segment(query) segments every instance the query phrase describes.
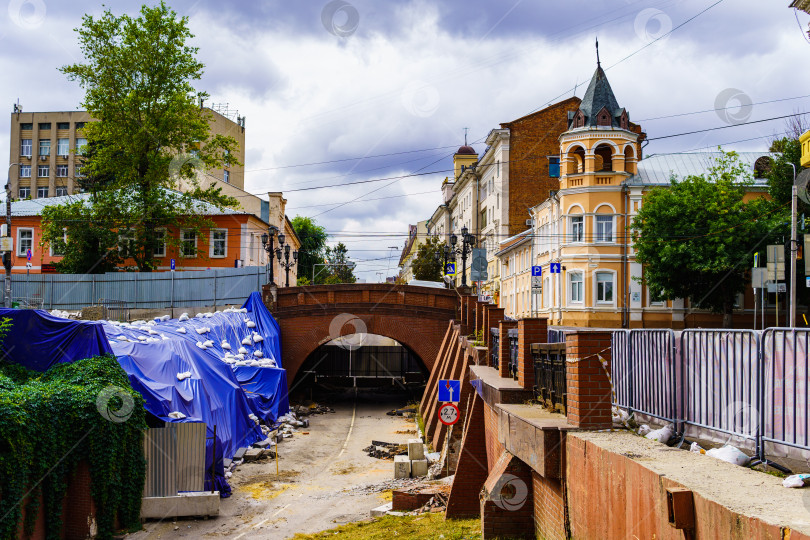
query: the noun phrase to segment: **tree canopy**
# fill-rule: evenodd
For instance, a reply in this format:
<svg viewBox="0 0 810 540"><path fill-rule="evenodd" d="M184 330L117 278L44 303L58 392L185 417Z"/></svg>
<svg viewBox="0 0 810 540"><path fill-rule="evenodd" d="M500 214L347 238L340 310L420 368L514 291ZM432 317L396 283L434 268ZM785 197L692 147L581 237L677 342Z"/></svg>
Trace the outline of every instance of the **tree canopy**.
<svg viewBox="0 0 810 540"><path fill-rule="evenodd" d="M209 121L212 113L200 105L207 95L191 85L202 77L203 65L196 59L197 49L187 44L193 37L188 27L188 17L180 17L162 2L154 7L142 6L139 16L115 15L108 9L99 16L85 15L77 33L84 61L60 68L70 80L78 82L86 93L82 104L95 120L84 125L88 154L83 158L82 169L93 192L92 204L101 208L93 213L93 224L117 231L127 238L125 254L133 259L139 270L150 271L158 266L154 253L161 243L178 245L180 240L161 231L183 228L197 233L214 225L204 214L201 201L219 209L239 205L235 198L226 196L215 186L202 188L199 178L209 168L239 165L233 155L238 143L232 137L210 134ZM66 209L58 216L87 221L86 209L75 206ZM83 242L77 235L69 233L65 247L66 255L79 251ZM57 241L62 236L59 227L45 225L50 232L44 241ZM57 216L42 216L45 223ZM105 241L101 249L111 250Z"/></svg>
<svg viewBox="0 0 810 540"><path fill-rule="evenodd" d="M762 197L745 202L744 197L752 181L751 174L735 152L724 153L705 174L681 179L673 178L671 187L655 188L646 195L642 206L631 226L637 261L644 265L643 280L649 288L653 300L688 298L692 306L724 314L724 326L731 327L733 309L737 296L747 286L747 275L754 251L766 244L776 219L772 206Z"/></svg>
<svg viewBox="0 0 810 540"><path fill-rule="evenodd" d="M298 277L299 284L309 284L313 271L313 266L319 263L323 263L326 250L326 241L328 236L324 227L318 225L313 218L300 216L296 216L291 222L292 226L301 242L298 261ZM315 277L315 283L323 283L326 277L323 273Z"/></svg>
<svg viewBox="0 0 810 540"><path fill-rule="evenodd" d="M433 236L428 238L426 242L420 244L416 255L412 264L414 279L430 281L442 281L444 259L443 258L443 251L445 244L438 236Z"/></svg>
<svg viewBox="0 0 810 540"><path fill-rule="evenodd" d="M355 264L349 260L348 253L348 249L341 241L335 246L326 248L326 252L325 257L328 264L327 270L328 274L323 282L327 284L355 283L357 279L354 275Z"/></svg>

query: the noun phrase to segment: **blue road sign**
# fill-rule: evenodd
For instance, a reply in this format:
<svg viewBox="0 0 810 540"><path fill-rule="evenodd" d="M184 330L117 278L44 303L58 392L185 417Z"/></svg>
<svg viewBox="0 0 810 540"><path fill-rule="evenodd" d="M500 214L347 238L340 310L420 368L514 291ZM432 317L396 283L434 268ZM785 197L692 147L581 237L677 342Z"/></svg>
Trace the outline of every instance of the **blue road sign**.
<svg viewBox="0 0 810 540"><path fill-rule="evenodd" d="M542 276L542 267L540 266L532 266L532 276L535 277Z"/></svg>
<svg viewBox="0 0 810 540"><path fill-rule="evenodd" d="M551 263L549 272L553 274L557 274L561 273L561 264L559 263Z"/></svg>
<svg viewBox="0 0 810 540"><path fill-rule="evenodd" d="M447 263L445 267L445 274L451 276L456 275L456 264L454 263Z"/></svg>
<svg viewBox="0 0 810 540"><path fill-rule="evenodd" d="M461 380L439 380L438 387L438 402L445 402L456 403L460 401Z"/></svg>
<svg viewBox="0 0 810 540"><path fill-rule="evenodd" d="M175 259L171 259L170 262L170 268L171 270L175 270L176 268L176 261Z"/></svg>
<svg viewBox="0 0 810 540"><path fill-rule="evenodd" d="M27 260L30 261L32 260L32 253L31 249L27 249L27 254L26 252L27 258Z"/></svg>

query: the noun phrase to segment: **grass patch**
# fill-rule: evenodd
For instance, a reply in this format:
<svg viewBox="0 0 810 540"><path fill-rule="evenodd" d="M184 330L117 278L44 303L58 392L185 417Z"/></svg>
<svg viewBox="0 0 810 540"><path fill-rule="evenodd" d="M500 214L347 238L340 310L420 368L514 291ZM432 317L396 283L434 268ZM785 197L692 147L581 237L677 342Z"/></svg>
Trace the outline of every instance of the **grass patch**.
<svg viewBox="0 0 810 540"><path fill-rule="evenodd" d="M479 519L445 521L443 513L434 513L415 516L386 516L375 520L348 524L337 528L309 535L297 534L292 540L300 540L330 538L337 538L351 540L389 540L393 537L412 539L438 539L441 535L444 540L478 540L482 538L480 530L480 523Z"/></svg>

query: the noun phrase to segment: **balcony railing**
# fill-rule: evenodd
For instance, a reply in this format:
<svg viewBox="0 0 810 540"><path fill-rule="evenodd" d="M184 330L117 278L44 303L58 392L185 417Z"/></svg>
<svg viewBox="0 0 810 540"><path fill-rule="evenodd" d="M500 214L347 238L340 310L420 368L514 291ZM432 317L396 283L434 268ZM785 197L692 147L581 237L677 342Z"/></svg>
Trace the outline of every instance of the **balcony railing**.
<svg viewBox="0 0 810 540"><path fill-rule="evenodd" d="M530 345L534 362L535 384L534 388L535 398L546 407L551 410L565 413L566 407L566 356L565 343L537 343Z"/></svg>
<svg viewBox="0 0 810 540"><path fill-rule="evenodd" d="M499 328L490 328L491 352L490 365L497 370L499 368L500 344L500 335Z"/></svg>

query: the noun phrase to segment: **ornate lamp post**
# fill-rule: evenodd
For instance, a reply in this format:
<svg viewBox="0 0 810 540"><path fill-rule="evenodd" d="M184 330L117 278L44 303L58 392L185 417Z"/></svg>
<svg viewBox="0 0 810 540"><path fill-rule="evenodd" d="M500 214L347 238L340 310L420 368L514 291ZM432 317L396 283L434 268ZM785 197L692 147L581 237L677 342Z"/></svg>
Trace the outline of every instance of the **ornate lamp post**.
<svg viewBox="0 0 810 540"><path fill-rule="evenodd" d="M453 255L460 254L462 259L462 287L467 287L466 264L467 258L476 242L476 236L469 233L466 226L461 228L462 242L461 248L455 248L458 241L457 235L453 234L450 235L450 242L451 246L450 251Z"/></svg>
<svg viewBox="0 0 810 540"><path fill-rule="evenodd" d="M297 263L298 255L298 251L292 251L290 245L285 243L286 238L283 233L278 235L279 243L279 247L274 251L281 267L285 268L285 275L286 287L289 287L289 269L293 267ZM291 251L293 260L290 262L290 257ZM282 252L284 256L284 260L282 262Z"/></svg>
<svg viewBox="0 0 810 540"><path fill-rule="evenodd" d="M449 246L445 244L443 247L443 250L435 252L435 257L437 262L442 261L442 268L441 273L444 277L448 261L451 255L451 251ZM444 287L449 287L446 283Z"/></svg>
<svg viewBox="0 0 810 540"><path fill-rule="evenodd" d="M275 225L269 225L267 233L262 234L261 238L262 246L268 254L268 261L270 274L269 275L269 280L271 284L274 284L274 268L273 257L275 249L274 248L274 239L279 230ZM283 234L279 236L280 241L283 236Z"/></svg>

